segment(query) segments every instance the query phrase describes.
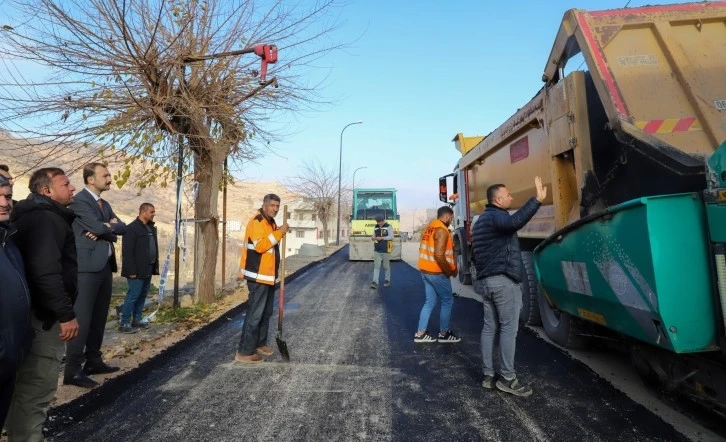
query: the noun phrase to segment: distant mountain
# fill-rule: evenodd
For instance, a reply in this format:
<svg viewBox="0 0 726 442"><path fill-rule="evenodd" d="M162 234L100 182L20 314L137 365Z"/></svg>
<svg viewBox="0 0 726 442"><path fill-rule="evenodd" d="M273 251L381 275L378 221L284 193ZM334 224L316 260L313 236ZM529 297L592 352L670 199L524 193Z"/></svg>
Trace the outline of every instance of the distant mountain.
<svg viewBox="0 0 726 442"><path fill-rule="evenodd" d="M89 148L57 148L50 154L48 149L42 151L24 140L13 137L6 132L0 131L0 164L7 164L15 179L14 196L16 200L25 198L29 192L28 187L28 180L33 171L40 167L54 166L63 168L67 172L73 171L69 176L77 192L83 189L82 171L83 163L76 160L80 157L92 159L97 158L97 152ZM128 223L137 216L139 204L149 202L155 205L157 226L162 230L170 232L173 227L175 206L175 185L173 181L165 188L155 184L140 191L131 180L120 190L115 183L104 196L112 205L116 214ZM283 204L291 202L297 197L279 182L262 182L240 181L228 187L227 212L229 221L240 221L243 225L255 210L260 207L264 195L268 193L277 193L283 200ZM192 182L187 180L182 204L183 216L187 218L194 218L192 199ZM222 192L219 193L218 212L222 218ZM112 175L116 170L113 164L109 166ZM145 165L139 164L138 169Z"/></svg>

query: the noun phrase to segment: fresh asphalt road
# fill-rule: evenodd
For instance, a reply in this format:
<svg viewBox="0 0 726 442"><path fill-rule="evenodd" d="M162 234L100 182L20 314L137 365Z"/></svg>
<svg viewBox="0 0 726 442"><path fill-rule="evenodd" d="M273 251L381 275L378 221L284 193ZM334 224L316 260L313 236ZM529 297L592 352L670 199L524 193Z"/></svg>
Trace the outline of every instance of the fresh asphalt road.
<svg viewBox="0 0 726 442"><path fill-rule="evenodd" d="M686 440L678 431L642 406L634 402L586 367L526 329L519 332L516 364L520 379L534 388L533 396L521 398L482 388L480 347L481 307L475 299L455 298L451 328L463 338L460 344L415 344L412 339L424 297L420 273L404 262L392 262L393 287L370 290L372 263L347 262L347 247L286 284L284 334L292 359L286 364L277 353L264 363L252 366L235 363L233 358L244 318L243 309L215 323L136 370L109 381L81 399L53 410L50 425L53 441L103 440L116 441L364 440L469 441L489 440L538 441L627 441ZM438 307L431 317L429 331L438 332ZM270 327L270 345L275 347L275 318Z"/></svg>

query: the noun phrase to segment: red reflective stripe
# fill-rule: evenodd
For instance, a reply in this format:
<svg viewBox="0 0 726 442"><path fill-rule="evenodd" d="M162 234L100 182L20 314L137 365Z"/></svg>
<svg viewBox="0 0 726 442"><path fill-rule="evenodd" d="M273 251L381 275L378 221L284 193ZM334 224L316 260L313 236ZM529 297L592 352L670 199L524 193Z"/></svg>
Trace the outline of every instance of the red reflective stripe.
<svg viewBox="0 0 726 442"><path fill-rule="evenodd" d="M678 122L673 129L673 133L674 132L688 131L692 125L696 120L694 116L689 118L684 118L678 121Z"/></svg>
<svg viewBox="0 0 726 442"><path fill-rule="evenodd" d="M662 120L652 120L650 121L644 126L643 131L647 133L656 133L663 123L665 121L661 119Z"/></svg>

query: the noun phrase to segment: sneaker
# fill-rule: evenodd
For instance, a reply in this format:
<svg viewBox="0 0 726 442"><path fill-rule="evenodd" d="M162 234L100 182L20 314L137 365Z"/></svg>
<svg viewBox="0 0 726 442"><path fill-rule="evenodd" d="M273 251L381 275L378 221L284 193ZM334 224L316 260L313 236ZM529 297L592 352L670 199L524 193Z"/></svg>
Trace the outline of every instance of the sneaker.
<svg viewBox="0 0 726 442"><path fill-rule="evenodd" d="M417 343L431 343L436 342L436 339L427 332L423 332L425 333L422 335L415 334L414 337L414 342Z"/></svg>
<svg viewBox="0 0 726 442"><path fill-rule="evenodd" d="M515 395L525 397L531 395L533 391L532 391L531 387L522 385L519 382L517 377L515 376L512 380L508 380L502 377L498 380L495 385L501 391L509 393Z"/></svg>
<svg viewBox="0 0 726 442"><path fill-rule="evenodd" d="M461 341L461 339L455 335L449 330L443 334L439 332L438 338L438 342L441 343L457 343Z"/></svg>
<svg viewBox="0 0 726 442"><path fill-rule="evenodd" d="M131 325L127 324L121 324L118 328L119 333L132 334L138 332L138 328L133 328Z"/></svg>
<svg viewBox="0 0 726 442"><path fill-rule="evenodd" d="M390 287L390 281L387 281L387 279L384 283L384 287Z"/></svg>
<svg viewBox="0 0 726 442"><path fill-rule="evenodd" d="M376 282L372 282L370 286L370 288L375 289L379 288L378 287L378 283Z"/></svg>
<svg viewBox="0 0 726 442"><path fill-rule="evenodd" d="M146 329L150 328L150 323L147 321L142 321L132 321L131 326L133 328L142 329Z"/></svg>
<svg viewBox="0 0 726 442"><path fill-rule="evenodd" d="M485 375L483 380L482 383L482 387L489 390L494 389L495 385L495 380L494 376L489 375Z"/></svg>

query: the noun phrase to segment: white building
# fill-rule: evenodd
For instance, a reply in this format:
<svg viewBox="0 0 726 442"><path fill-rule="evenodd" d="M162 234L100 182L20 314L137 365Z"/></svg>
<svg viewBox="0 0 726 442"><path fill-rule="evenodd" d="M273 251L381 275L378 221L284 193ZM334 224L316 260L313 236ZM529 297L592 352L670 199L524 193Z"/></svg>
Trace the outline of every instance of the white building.
<svg viewBox="0 0 726 442"><path fill-rule="evenodd" d="M302 244L312 244L324 246L324 238L323 225L319 220L312 201L305 199L300 199L288 205L288 223L291 229L286 236L286 255L289 256L297 254ZM341 221L340 225L341 231L341 242L347 241L349 230L349 222L345 216L341 216ZM328 223L328 238L329 244L334 244L336 237L335 233L336 223L334 216ZM279 226L283 224L283 214L281 209L276 218L276 222Z"/></svg>

